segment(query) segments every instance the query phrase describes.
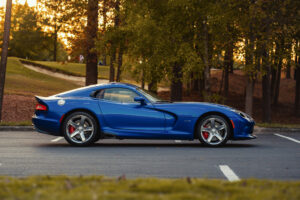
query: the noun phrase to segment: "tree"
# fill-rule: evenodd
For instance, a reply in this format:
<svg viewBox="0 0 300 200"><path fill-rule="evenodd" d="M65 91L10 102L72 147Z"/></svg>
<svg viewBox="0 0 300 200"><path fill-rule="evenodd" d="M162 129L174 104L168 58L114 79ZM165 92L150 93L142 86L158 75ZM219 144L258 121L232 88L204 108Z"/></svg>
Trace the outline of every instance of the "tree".
<svg viewBox="0 0 300 200"><path fill-rule="evenodd" d="M102 36L106 33L107 21L108 21L107 18L107 13L109 9L109 7L108 0L103 0L102 3L102 16L103 20L102 31ZM103 65L107 65L106 50L105 45L102 49L102 53L103 55L102 57Z"/></svg>
<svg viewBox="0 0 300 200"><path fill-rule="evenodd" d="M47 28L52 32L53 48L53 56L52 56L54 61L57 61L57 54L59 42L58 39L58 34L61 32L67 32L75 21L76 15L78 15L79 8L75 13L73 9L69 9L71 4L75 2L64 0L39 0L38 3L40 18L40 22L42 23L43 27L43 28Z"/></svg>
<svg viewBox="0 0 300 200"><path fill-rule="evenodd" d="M86 36L85 34L86 40L86 85L97 84L98 77L98 73L97 52L95 47L96 47L95 43L97 38L98 24L98 0L89 0L88 2L87 17L87 21Z"/></svg>
<svg viewBox="0 0 300 200"><path fill-rule="evenodd" d="M3 38L4 25L5 17L5 11L4 7L0 7L0 38ZM0 44L2 48L2 40L0 40Z"/></svg>
<svg viewBox="0 0 300 200"><path fill-rule="evenodd" d="M300 49L299 40L296 40L295 46L296 50L295 63L295 78L296 82L295 93L295 99L294 106L295 114L296 116L300 116L300 53L299 55ZM300 39L299 31L297 34L298 39Z"/></svg>
<svg viewBox="0 0 300 200"><path fill-rule="evenodd" d="M24 5L20 4L16 4L13 9L12 12L11 37L9 53L9 56L16 56L16 57L32 59L37 60L46 60L50 56L50 52L49 47L51 44L51 37L48 33L43 32L38 20L38 15L34 8L30 7L26 2Z"/></svg>
<svg viewBox="0 0 300 200"><path fill-rule="evenodd" d="M253 0L249 0L251 1L241 2L243 4L239 6L243 8L240 13L241 19L239 24L241 35L245 41L244 49L245 61L245 66L244 70L246 75L246 81L245 108L245 112L252 116L253 104L253 96L255 80L257 75L258 69L254 63L255 57L255 41L257 38L257 34L255 34L258 30L256 29L256 25L258 22L256 15L255 3ZM256 50L258 53L259 46L257 42L256 46ZM261 62L257 58L256 61Z"/></svg>
<svg viewBox="0 0 300 200"><path fill-rule="evenodd" d="M5 21L4 28L3 40L1 56L0 69L0 122L2 119L2 109L4 92L5 80L6 70L7 60L9 41L10 30L11 22L11 14L12 4L12 0L7 0L6 7Z"/></svg>

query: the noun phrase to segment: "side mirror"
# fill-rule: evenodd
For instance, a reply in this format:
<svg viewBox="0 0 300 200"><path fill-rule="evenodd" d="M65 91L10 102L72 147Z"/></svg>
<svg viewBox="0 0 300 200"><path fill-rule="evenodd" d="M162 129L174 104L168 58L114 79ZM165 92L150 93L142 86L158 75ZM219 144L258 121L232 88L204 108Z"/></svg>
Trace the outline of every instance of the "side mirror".
<svg viewBox="0 0 300 200"><path fill-rule="evenodd" d="M134 98L135 103L136 102L140 102L141 105L145 105L146 103L145 104L145 99L143 97L137 96L135 97Z"/></svg>
<svg viewBox="0 0 300 200"><path fill-rule="evenodd" d="M96 96L97 91L92 91L90 95L90 97L91 97L95 98Z"/></svg>

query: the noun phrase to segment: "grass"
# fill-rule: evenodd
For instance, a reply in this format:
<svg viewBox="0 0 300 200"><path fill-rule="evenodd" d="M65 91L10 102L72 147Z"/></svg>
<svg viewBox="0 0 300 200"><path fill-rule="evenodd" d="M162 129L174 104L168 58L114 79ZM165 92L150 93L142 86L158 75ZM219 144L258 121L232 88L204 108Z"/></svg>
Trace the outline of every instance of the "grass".
<svg viewBox="0 0 300 200"><path fill-rule="evenodd" d="M33 61L35 62L52 68L57 69L63 72L72 73L75 75L80 76L85 76L86 72L86 66L85 64L75 63L69 63L63 64L58 62L42 61ZM109 66L98 66L98 78L104 79L108 79L109 77Z"/></svg>
<svg viewBox="0 0 300 200"><path fill-rule="evenodd" d="M0 126L30 126L32 125L32 121L30 120L26 121L16 122L0 122Z"/></svg>
<svg viewBox="0 0 300 200"><path fill-rule="evenodd" d="M29 61L40 65L52 70L70 75L79 76L84 77L86 73L86 66L85 64L75 63L66 63L64 64L60 62L46 61ZM137 84L138 84L134 79L129 69L123 69L122 75L121 76L122 80L120 81L128 83ZM98 66L98 78L101 79L109 79L109 66ZM115 77L117 72L117 68L115 68Z"/></svg>
<svg viewBox="0 0 300 200"><path fill-rule="evenodd" d="M64 91L72 89L79 87L80 86L72 82L57 78L40 73L31 70L26 68L20 63L19 59L11 56L8 60L6 77L5 88L5 93L8 94L34 95L48 96Z"/></svg>
<svg viewBox="0 0 300 200"><path fill-rule="evenodd" d="M256 123L256 125L260 127L271 128L300 128L300 124L288 124L272 123Z"/></svg>
<svg viewBox="0 0 300 200"><path fill-rule="evenodd" d="M75 200L78 199L110 199L114 200L127 199L141 199L145 200L150 199L172 200L181 199L215 199L238 200L242 199L269 200L287 200L300 199L300 182L277 181L257 180L253 179L230 183L226 181L220 180L190 179L159 179L155 178L121 179L116 179L99 176L68 177L66 176L34 176L23 178L0 177L0 199L25 199L23 200L40 199L44 200L53 199Z"/></svg>

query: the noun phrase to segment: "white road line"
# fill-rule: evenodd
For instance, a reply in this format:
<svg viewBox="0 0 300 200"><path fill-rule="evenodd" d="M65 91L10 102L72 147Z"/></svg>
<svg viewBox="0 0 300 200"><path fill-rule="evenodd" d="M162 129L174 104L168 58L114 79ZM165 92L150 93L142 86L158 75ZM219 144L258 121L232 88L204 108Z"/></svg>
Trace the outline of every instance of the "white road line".
<svg viewBox="0 0 300 200"><path fill-rule="evenodd" d="M0 168L2 165L2 163L0 163Z"/></svg>
<svg viewBox="0 0 300 200"><path fill-rule="evenodd" d="M228 165L219 165L219 167L222 172L225 176L230 182L237 181L241 180L240 179L231 169Z"/></svg>
<svg viewBox="0 0 300 200"><path fill-rule="evenodd" d="M50 141L53 142L57 142L65 137L58 137Z"/></svg>
<svg viewBox="0 0 300 200"><path fill-rule="evenodd" d="M175 143L181 143L183 141L179 140L175 140Z"/></svg>
<svg viewBox="0 0 300 200"><path fill-rule="evenodd" d="M300 141L290 137L279 134L273 134L282 138L288 139L289 140L300 144Z"/></svg>

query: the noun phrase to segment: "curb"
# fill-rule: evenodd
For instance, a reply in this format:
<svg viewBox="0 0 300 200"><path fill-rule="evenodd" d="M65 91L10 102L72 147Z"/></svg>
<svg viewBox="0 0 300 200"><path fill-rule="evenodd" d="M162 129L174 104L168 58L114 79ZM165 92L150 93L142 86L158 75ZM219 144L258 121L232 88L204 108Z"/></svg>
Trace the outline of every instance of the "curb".
<svg viewBox="0 0 300 200"><path fill-rule="evenodd" d="M3 131L35 131L34 127L32 126L0 126L0 132Z"/></svg>
<svg viewBox="0 0 300 200"><path fill-rule="evenodd" d="M296 132L300 133L300 128L268 128L255 126L254 128L254 132L255 134L268 133L285 132L298 133ZM35 130L34 126L0 126L0 132L3 131L35 131Z"/></svg>
<svg viewBox="0 0 300 200"><path fill-rule="evenodd" d="M266 133L270 133L283 132L298 133L296 132L300 133L300 128L271 128L261 127L255 126L254 129L254 133L257 134Z"/></svg>

